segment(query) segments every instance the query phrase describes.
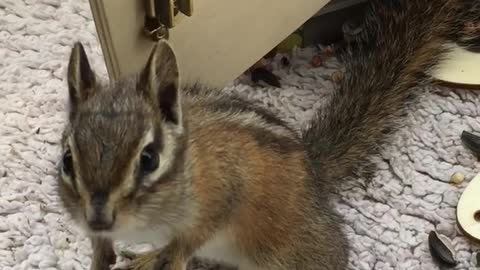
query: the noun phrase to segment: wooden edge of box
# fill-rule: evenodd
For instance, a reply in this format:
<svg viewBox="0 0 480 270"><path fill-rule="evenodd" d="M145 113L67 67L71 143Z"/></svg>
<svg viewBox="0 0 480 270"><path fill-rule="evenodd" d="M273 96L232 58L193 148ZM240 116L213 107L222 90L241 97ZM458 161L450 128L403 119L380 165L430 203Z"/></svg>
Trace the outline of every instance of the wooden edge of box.
<svg viewBox="0 0 480 270"><path fill-rule="evenodd" d="M116 63L117 59L116 59L114 51L114 47L111 43L112 40L110 36L110 32L107 20L105 15L105 11L102 0L89 0L90 4L90 8L93 16L94 22L96 28L97 34L102 51L108 75L111 81L119 77L119 73L118 66Z"/></svg>

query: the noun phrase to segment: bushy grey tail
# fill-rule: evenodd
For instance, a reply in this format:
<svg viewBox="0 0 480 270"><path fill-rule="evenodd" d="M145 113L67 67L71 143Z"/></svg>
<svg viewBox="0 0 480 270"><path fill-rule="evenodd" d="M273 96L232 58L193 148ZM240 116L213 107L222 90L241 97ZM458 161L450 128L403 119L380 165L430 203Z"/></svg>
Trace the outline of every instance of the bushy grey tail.
<svg viewBox="0 0 480 270"><path fill-rule="evenodd" d="M466 36L464 25L470 21L480 23L479 0L372 0L367 10L362 32L356 43L349 45L340 57L346 68L345 78L327 106L318 111L311 124L304 132L303 138L308 147L315 171L321 181L334 183L343 178L351 176L369 177L374 168L369 160L371 156L377 154L381 145L387 140L389 134L394 131L399 118L404 115L407 102L412 100L412 87L429 81L426 72L437 64L449 49L444 45L447 41L458 40Z"/></svg>

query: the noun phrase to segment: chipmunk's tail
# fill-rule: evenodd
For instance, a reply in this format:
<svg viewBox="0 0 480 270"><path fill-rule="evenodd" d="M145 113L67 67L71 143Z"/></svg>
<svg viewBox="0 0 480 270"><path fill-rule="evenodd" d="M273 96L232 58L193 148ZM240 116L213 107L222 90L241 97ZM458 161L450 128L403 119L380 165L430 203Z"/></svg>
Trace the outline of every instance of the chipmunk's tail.
<svg viewBox="0 0 480 270"><path fill-rule="evenodd" d="M368 158L377 154L380 146L387 140L389 134L395 130L396 124L405 111L406 104L413 99L411 88L430 80L426 74L433 67L445 56L449 49L445 44L460 41L464 44L472 43L480 37L480 0L371 0L367 10L362 32L355 43L349 45L340 57L346 66L345 78L327 106L318 111L310 125L302 135L306 144L318 178L327 183L334 183L345 177L354 176L369 176L374 168ZM467 26L477 26L476 31Z"/></svg>

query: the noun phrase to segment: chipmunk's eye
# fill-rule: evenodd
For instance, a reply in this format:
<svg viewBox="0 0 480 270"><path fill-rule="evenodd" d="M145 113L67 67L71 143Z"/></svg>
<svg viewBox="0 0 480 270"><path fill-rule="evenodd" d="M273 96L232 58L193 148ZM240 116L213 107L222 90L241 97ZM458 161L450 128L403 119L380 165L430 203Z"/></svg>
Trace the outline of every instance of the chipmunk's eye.
<svg viewBox="0 0 480 270"><path fill-rule="evenodd" d="M67 150L64 155L63 158L63 171L66 175L71 176L71 175L73 171L73 162L72 155L70 150Z"/></svg>
<svg viewBox="0 0 480 270"><path fill-rule="evenodd" d="M140 159L140 163L141 169L143 173L150 173L156 169L158 168L159 162L159 157L152 144L150 144L145 147L142 152Z"/></svg>

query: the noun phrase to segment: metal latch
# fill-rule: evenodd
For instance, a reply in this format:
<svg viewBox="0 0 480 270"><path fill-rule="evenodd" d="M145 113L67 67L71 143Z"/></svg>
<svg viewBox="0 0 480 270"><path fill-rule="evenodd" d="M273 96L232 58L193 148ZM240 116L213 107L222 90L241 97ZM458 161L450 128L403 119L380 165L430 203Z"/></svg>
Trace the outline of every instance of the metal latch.
<svg viewBox="0 0 480 270"><path fill-rule="evenodd" d="M168 30L174 27L178 16L182 14L188 16L192 16L193 12L193 7L192 0L145 0L145 10L146 12L144 29L147 35L155 41L162 39L168 39Z"/></svg>

